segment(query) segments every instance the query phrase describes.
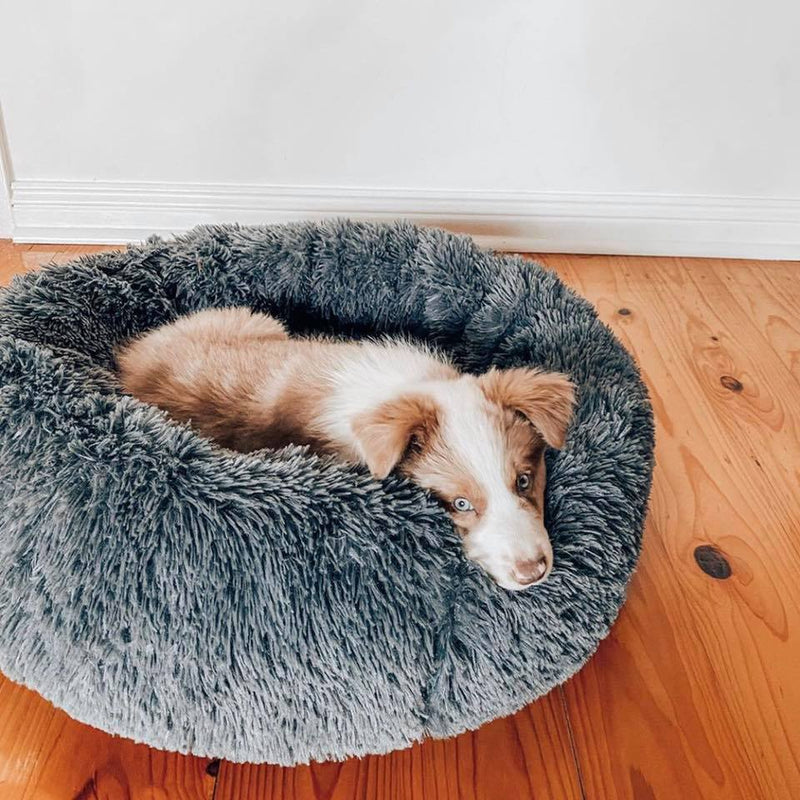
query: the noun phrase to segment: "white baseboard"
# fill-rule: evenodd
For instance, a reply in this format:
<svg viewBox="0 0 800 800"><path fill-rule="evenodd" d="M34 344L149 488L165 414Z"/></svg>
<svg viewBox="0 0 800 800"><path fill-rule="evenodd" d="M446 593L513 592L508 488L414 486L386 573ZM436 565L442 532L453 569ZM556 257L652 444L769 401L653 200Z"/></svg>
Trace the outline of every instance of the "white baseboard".
<svg viewBox="0 0 800 800"><path fill-rule="evenodd" d="M202 223L238 222L249 225L343 216L365 219L403 218L471 234L482 244L496 249L518 251L733 257L765 259L800 259L800 199L639 194L596 194L541 192L447 191L426 190L252 186L248 185L17 180L12 184L12 207L16 242L111 243L139 241L153 233L168 234L183 231Z"/></svg>

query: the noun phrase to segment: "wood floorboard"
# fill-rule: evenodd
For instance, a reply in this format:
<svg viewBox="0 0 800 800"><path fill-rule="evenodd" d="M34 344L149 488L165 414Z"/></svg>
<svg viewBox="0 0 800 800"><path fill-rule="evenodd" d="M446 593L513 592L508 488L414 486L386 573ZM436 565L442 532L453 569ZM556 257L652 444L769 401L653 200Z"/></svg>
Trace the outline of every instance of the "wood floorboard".
<svg viewBox="0 0 800 800"><path fill-rule="evenodd" d="M617 798L783 800L800 797L800 312L800 263L733 260L544 255L539 258L598 307L599 313L639 361L652 396L657 426L657 465L641 563L616 626L586 667L564 686L515 715L448 741L429 741L390 755L292 768L235 764L161 753L75 723L31 691L0 678L0 800L115 798L246 800L370 799L479 800L539 798L609 800ZM0 244L0 284L45 262L67 260L104 247ZM697 547L709 547L730 566L730 578L713 578L701 569L694 555Z"/></svg>
<svg viewBox="0 0 800 800"><path fill-rule="evenodd" d="M501 800L532 798L539 800L578 800L582 796L560 695L557 691L511 717L495 721L476 731L445 741L427 741L403 751L348 761L343 764L328 763L290 769L266 765L239 765L224 762L219 775L215 800L263 800L363 800L374 798L393 800Z"/></svg>
<svg viewBox="0 0 800 800"><path fill-rule="evenodd" d="M592 302L642 364L657 414L657 471L641 566L632 583L629 600L613 632L586 668L564 687L588 797L792 798L800 796L800 685L797 681L800 619L798 469L800 465L796 361L798 341L786 333L797 328L797 291L788 287L799 265L671 259L614 259L549 256L543 259ZM704 544L718 548L733 569L727 581L710 578L696 564L693 551Z"/></svg>
<svg viewBox="0 0 800 800"><path fill-rule="evenodd" d="M212 800L215 779L207 772L208 760L162 752L94 729L70 719L64 712L55 709L38 695L0 676L0 800L129 800L133 798L189 800Z"/></svg>

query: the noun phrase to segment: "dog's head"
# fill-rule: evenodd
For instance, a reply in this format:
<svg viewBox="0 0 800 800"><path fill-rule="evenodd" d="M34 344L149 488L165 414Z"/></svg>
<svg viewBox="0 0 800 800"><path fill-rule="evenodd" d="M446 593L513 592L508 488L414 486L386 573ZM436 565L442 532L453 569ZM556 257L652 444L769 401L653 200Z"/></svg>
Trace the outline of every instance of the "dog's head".
<svg viewBox="0 0 800 800"><path fill-rule="evenodd" d="M464 375L453 379L428 382L358 417L353 427L367 465L375 476L383 478L396 469L435 495L448 510L463 539L467 556L482 566L504 589L519 590L546 579L553 566L552 548L544 525L545 447L562 448L574 405L574 387L565 375L521 368L491 371L478 377Z"/></svg>

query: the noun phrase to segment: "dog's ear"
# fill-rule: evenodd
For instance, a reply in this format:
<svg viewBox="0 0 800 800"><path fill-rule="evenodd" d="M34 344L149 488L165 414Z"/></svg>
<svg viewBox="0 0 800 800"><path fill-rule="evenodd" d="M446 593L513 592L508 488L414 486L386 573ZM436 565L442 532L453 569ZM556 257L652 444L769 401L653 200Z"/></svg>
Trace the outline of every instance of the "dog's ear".
<svg viewBox="0 0 800 800"><path fill-rule="evenodd" d="M386 478L399 463L412 445L417 444L421 445L432 433L437 423L437 408L433 399L424 395L402 395L358 416L353 420L352 427L365 461L374 477L381 479Z"/></svg>
<svg viewBox="0 0 800 800"><path fill-rule="evenodd" d="M560 449L564 443L567 429L573 413L575 400L575 389L568 377L560 373L544 372L527 368L516 368L501 370L493 369L479 377L479 383L487 399L499 405L520 412L539 431L548 445Z"/></svg>

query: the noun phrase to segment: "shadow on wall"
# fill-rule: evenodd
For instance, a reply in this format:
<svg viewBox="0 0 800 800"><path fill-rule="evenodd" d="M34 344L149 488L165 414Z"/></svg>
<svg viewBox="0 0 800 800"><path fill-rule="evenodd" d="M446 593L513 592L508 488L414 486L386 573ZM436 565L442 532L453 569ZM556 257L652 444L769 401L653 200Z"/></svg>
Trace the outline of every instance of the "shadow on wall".
<svg viewBox="0 0 800 800"><path fill-rule="evenodd" d="M0 102L0 238L7 238L11 237L13 230L11 211L11 187L13 175L7 136L2 107L2 102Z"/></svg>

